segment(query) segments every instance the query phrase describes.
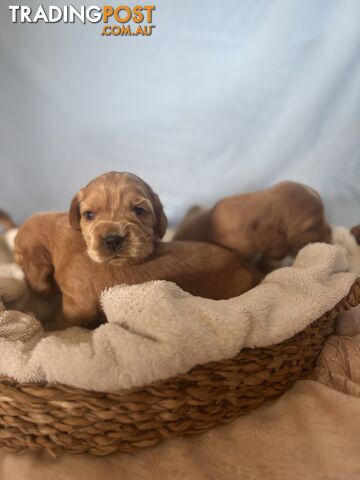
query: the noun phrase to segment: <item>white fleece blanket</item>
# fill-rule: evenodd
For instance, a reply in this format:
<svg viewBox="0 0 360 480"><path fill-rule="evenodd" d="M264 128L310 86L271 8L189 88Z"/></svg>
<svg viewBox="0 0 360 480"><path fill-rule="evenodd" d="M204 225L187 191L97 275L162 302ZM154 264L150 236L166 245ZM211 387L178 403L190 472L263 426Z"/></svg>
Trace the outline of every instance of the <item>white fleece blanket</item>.
<svg viewBox="0 0 360 480"><path fill-rule="evenodd" d="M347 294L357 274L347 272L348 264L346 250L340 246L312 244L300 251L292 267L284 267L269 274L260 285L239 297L224 301L216 301L194 297L170 282L156 281L133 286L117 286L104 292L100 300L109 322L92 331L76 327L59 332L45 332L41 324L33 315L5 308L6 304L16 305L19 301L25 311L22 299L29 296L20 270L13 264L0 264L0 366L0 373L24 382L55 382L98 391L116 391L140 386L185 372L197 364L233 357L243 347L262 347L280 342L300 331L332 307Z"/></svg>

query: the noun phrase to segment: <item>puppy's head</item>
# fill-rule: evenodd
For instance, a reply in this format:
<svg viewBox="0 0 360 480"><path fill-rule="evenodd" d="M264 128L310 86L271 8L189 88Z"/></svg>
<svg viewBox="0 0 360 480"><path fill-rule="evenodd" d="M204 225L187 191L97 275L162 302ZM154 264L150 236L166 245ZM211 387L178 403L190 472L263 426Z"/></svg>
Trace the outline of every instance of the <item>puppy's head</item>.
<svg viewBox="0 0 360 480"><path fill-rule="evenodd" d="M167 226L167 221L160 199L145 182L138 177L130 173L110 172L96 178L78 192L72 201L69 214L70 225L75 229L80 229L87 246L88 255L96 262L108 262L116 264L128 264L141 263L153 252L155 241L163 237Z"/></svg>
<svg viewBox="0 0 360 480"><path fill-rule="evenodd" d="M296 255L301 248L310 243L320 242L331 243L331 229L325 218L324 206L320 196L315 190L298 184L295 189L289 189L289 193L283 200L287 206L287 213L285 218L287 241L289 248L289 254Z"/></svg>

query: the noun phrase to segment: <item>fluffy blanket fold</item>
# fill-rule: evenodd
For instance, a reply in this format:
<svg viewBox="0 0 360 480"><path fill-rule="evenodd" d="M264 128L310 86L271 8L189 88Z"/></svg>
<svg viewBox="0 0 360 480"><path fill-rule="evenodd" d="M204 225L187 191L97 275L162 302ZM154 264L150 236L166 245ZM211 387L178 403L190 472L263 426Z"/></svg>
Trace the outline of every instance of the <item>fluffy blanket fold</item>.
<svg viewBox="0 0 360 480"><path fill-rule="evenodd" d="M101 300L108 322L94 331L73 327L60 332L46 332L34 315L14 310L6 310L4 304L18 302L26 310L20 300L28 295L21 272L14 264L0 264L0 373L24 382L55 382L98 391L116 391L144 385L185 372L197 364L231 357L244 347L260 347L280 342L300 331L332 307L347 294L357 275L347 272L348 265L345 251L342 247L322 244L313 244L306 247L299 253L292 267L284 267L269 274L260 285L239 297L224 301L216 301L194 297L170 282L156 281L133 286L120 285L103 292Z"/></svg>

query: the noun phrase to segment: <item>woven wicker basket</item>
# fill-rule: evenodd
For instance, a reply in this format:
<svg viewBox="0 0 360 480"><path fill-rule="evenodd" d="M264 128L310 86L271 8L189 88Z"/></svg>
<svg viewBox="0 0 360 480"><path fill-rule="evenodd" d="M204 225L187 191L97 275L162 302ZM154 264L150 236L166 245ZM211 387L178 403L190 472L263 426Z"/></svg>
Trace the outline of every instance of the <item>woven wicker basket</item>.
<svg viewBox="0 0 360 480"><path fill-rule="evenodd" d="M197 366L187 373L149 386L122 393L99 393L58 385L20 384L6 377L0 377L0 446L10 451L28 448L34 450L44 449L52 453L61 449L75 453L87 452L96 455L106 455L116 451L126 452L156 444L163 438L187 434L196 434L222 423L226 423L284 392L297 380L307 375L311 370L327 337L333 332L334 321L339 311L346 310L360 303L360 277L354 284L347 296L332 309L297 335L280 344L265 348L244 349L235 358Z"/></svg>

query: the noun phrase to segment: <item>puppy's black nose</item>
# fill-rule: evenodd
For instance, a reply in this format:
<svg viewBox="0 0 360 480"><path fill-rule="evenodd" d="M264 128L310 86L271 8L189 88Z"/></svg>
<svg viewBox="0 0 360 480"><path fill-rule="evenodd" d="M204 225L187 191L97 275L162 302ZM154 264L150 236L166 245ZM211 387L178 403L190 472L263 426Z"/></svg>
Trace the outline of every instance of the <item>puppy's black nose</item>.
<svg viewBox="0 0 360 480"><path fill-rule="evenodd" d="M121 248L123 241L124 238L118 235L109 235L103 239L103 243L106 249L110 251L115 252L119 250Z"/></svg>

